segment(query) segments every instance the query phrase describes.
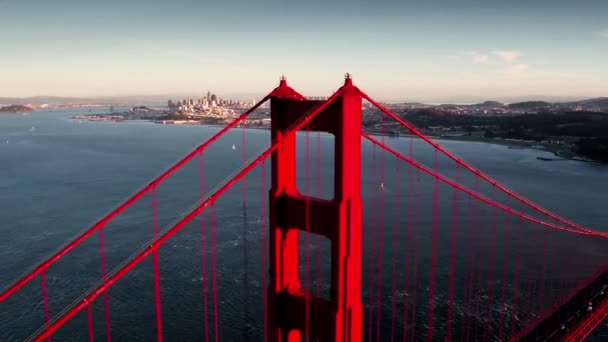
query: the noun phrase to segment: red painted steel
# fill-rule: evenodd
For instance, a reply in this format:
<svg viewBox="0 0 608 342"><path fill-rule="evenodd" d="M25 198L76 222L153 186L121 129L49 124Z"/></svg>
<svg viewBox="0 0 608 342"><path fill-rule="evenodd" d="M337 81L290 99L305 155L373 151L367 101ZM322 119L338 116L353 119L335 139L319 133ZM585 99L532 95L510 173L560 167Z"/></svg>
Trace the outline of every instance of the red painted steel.
<svg viewBox="0 0 608 342"><path fill-rule="evenodd" d="M337 312L335 318L335 335L331 340L336 342L343 341L360 341L362 337L361 273L362 225L361 180L361 141L360 137L362 114L362 99L360 90L352 85L352 81L347 74L345 85L342 89L342 111L340 119L340 134L336 136L336 151L335 196L339 204L338 241L332 241L332 287L337 286Z"/></svg>
<svg viewBox="0 0 608 342"><path fill-rule="evenodd" d="M107 290L149 255L153 256L157 338L162 342L162 329L158 248L193 219L200 215L203 238L203 257L205 340L210 339L207 318L206 268L205 252L206 244L205 227L201 214L205 208L211 207L211 259L214 341L220 341L218 304L215 201L255 167L262 165L262 187L265 192L265 159L271 155L271 191L262 201L262 226L266 224L265 200L269 198L268 227L262 234L263 333L265 342L298 342L302 340L331 341L336 342L361 341L363 330L361 297L362 261L361 136L374 144L374 157L376 145L382 148L380 178L384 185L384 151L410 164L406 240L405 293L413 292L409 300L404 297L403 341L417 339L415 329L420 312L416 312L418 251L425 246L418 246L420 211L420 174L425 173L434 178L428 297L425 334L428 341L438 338L436 329L439 310L436 281L440 181L453 188L449 276L447 300L447 340L454 339L454 310L456 242L458 191L506 213L505 240L509 240L512 216L520 219L517 234L521 235L521 222L525 220L548 228L581 235L607 238L608 234L590 230L551 213L507 189L450 153L360 91L347 74L344 85L326 101L310 101L287 85L285 77L268 96L178 162L120 206L0 294L0 303L35 277L41 275L45 324L36 333L34 341L50 340L53 333L80 311L86 310L89 341L93 339L91 303L103 294L107 338L109 342L110 332ZM245 163L245 135L242 131L242 167L233 177L229 178L205 198L203 191L202 152L210 145L268 99L271 103L271 146L249 164ZM47 268L96 231L100 233L102 280L98 285L54 318L50 319L45 275ZM148 192L151 192L154 238L116 270L106 274L103 228L112 219ZM199 175L201 200L162 234L158 234L155 190L157 185L199 154ZM362 99L367 100L435 149L435 167L431 169L413 160L413 139L411 139L409 157L402 154L377 139L361 131ZM335 137L334 199L326 200L309 196L310 159L309 131L329 132ZM370 313L376 313L376 330L370 329L368 337L380 340L389 334L381 320L383 263L382 259L384 188L379 199L379 223L372 233L377 237L377 260L372 261L376 279L372 278ZM313 295L310 276L309 233L317 234L317 247L321 238L327 238L331 244L331 297L327 300L319 296L321 257L317 248L317 289ZM531 216L479 194L477 187L478 179L482 179L525 205L557 221L549 222ZM491 280L480 272L475 285L475 250L465 253L465 261L474 265L465 278L465 305L476 314L491 317L491 309L471 302L475 286L478 290ZM608 315L608 302L602 302L567 334L567 341L583 341ZM390 336L395 339L396 310L398 213L399 197L398 191L395 195L396 213L393 232ZM296 133L306 129L306 195L299 191L296 181ZM479 337L477 329L484 339L492 338L492 331L476 318L470 329L471 312L462 321L461 337L466 339ZM299 280L298 235L300 230L306 231L306 287ZM457 162L457 176L453 181L438 172L438 151ZM513 256L508 252L509 244L504 244L501 280L507 284L507 260L514 258L514 268L519 269L520 251ZM458 165L475 174L475 189L471 190L459 184ZM500 312L498 339L512 334L511 327L507 330L505 312ZM554 311L548 311L510 339L515 341ZM502 308L506 303L506 288L502 287L498 300ZM553 305L553 310L583 287L584 283L567 296ZM317 196L320 195L320 159L317 160ZM532 291L544 282L544 274L539 284L523 285ZM317 134L317 159L320 153L320 138ZM499 251L486 262L491 266ZM244 207L246 202L245 184L242 193ZM542 303L544 288L540 287L540 297ZM514 287L518 288L518 280L515 276ZM386 124L382 117L382 134Z"/></svg>
<svg viewBox="0 0 608 342"><path fill-rule="evenodd" d="M270 196L270 269L269 308L269 341L297 342L306 337L306 332L322 341L360 341L362 332L361 325L362 310L360 301L361 279L361 220L360 169L361 93L352 83L351 79L347 76L344 86L324 103L326 107L310 125L310 129L318 129L333 133L336 139L336 163L334 200L326 201L301 195L296 184L296 141L294 136L282 139L281 145L272 156L272 186ZM332 298L328 301L322 300L303 289L299 279L298 242L298 230L309 230L314 231L323 231L331 241L331 276ZM283 91L277 91L278 95L271 99L271 137L275 139L282 137L292 120L297 120L307 108L318 105L318 101L293 100L280 95L292 92L286 83L282 83ZM326 227L311 227L308 217L315 215L314 209L321 206L328 207L334 218ZM304 206L303 222L293 222L287 225L285 215L294 216L303 209L292 204L297 200L310 204ZM294 321L286 321L284 317L290 317ZM298 311L304 301L304 310Z"/></svg>

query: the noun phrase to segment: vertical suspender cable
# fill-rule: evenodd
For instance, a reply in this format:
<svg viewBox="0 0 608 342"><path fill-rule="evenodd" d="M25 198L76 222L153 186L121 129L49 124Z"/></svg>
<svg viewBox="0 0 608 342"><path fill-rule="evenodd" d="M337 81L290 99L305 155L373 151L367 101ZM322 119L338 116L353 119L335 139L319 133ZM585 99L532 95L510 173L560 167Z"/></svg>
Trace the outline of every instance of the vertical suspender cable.
<svg viewBox="0 0 608 342"><path fill-rule="evenodd" d="M264 160L261 164L261 221L262 251L262 289L263 311L263 342L268 342L268 310L267 295L268 291L267 278L268 271L267 260L268 230L266 218L267 213L266 208L266 200L267 196L266 185L266 161Z"/></svg>
<svg viewBox="0 0 608 342"><path fill-rule="evenodd" d="M434 324L435 297L436 281L435 277L436 275L437 251L438 237L438 220L439 210L438 206L439 198L439 180L435 177L434 183L433 206L433 216L431 236L431 257L429 289L429 304L427 323L428 327L427 338L428 342L432 341L433 336ZM438 172L438 151L435 150L434 156L435 171Z"/></svg>
<svg viewBox="0 0 608 342"><path fill-rule="evenodd" d="M200 214L201 232L201 249L202 271L203 302L203 319L205 342L209 342L209 330L208 307L208 291L207 280L208 276L207 267L207 251L205 215L204 209ZM204 199L204 183L203 160L203 152L201 151L199 155L199 180L200 198L202 202Z"/></svg>
<svg viewBox="0 0 608 342"><path fill-rule="evenodd" d="M219 342L218 305L217 277L217 253L216 230L215 203L211 204L211 233L212 255L212 282L213 304L214 328L214 341Z"/></svg>
<svg viewBox="0 0 608 342"><path fill-rule="evenodd" d="M160 296L160 284L159 265L159 261L158 250L155 250L153 254L153 265L154 287L155 299L156 315L157 337L157 342L162 342L163 338L162 331L162 316ZM152 198L153 216L153 230L154 240L156 240L158 236L157 215L156 188L153 188L151 194Z"/></svg>
<svg viewBox="0 0 608 342"><path fill-rule="evenodd" d="M377 238L378 236L377 275L377 296L376 300L377 304L376 325L377 323L376 332L376 338L377 342L380 342L381 330L382 288L383 266L383 261L384 223L384 205L385 193L384 182L385 178L384 161L384 148L380 152L380 182L378 208L378 225L377 227L378 231ZM382 112L381 121L381 137L382 145L385 146L385 139L384 124L385 116Z"/></svg>
<svg viewBox="0 0 608 342"><path fill-rule="evenodd" d="M106 281L106 270L105 253L105 249L104 234L105 226L99 229L100 248L101 268L102 277L102 281ZM104 290L104 296L103 300L104 304L105 319L106 335L106 341L111 342L111 332L109 310L107 290Z"/></svg>
<svg viewBox="0 0 608 342"><path fill-rule="evenodd" d="M454 318L454 294L456 267L457 230L458 216L458 193L457 189L453 189L452 218L450 254L449 278L448 301L447 329L446 334L446 341L452 341L452 329ZM455 172L455 181L458 182L458 174L459 168L456 163Z"/></svg>
<svg viewBox="0 0 608 342"><path fill-rule="evenodd" d="M45 320L45 325L48 329L50 317L49 314L49 305L47 289L46 277L46 273L45 272L41 272L40 274L41 278L41 284L43 299L44 314ZM49 337L47 342L51 342L51 337Z"/></svg>

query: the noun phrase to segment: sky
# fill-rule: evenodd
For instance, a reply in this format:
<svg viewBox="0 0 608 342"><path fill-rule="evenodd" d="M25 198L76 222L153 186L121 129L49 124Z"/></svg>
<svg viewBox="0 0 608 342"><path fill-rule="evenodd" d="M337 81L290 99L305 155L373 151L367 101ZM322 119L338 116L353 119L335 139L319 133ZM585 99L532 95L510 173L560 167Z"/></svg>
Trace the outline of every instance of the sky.
<svg viewBox="0 0 608 342"><path fill-rule="evenodd" d="M608 95L608 1L598 0L302 0L165 0L0 0L0 97L51 96L103 96L202 93L210 90L223 97L260 97L276 86L281 75L286 75L291 86L308 96L326 96L339 87L346 72L352 73L355 84L374 98L387 101L444 101L459 102L510 97L541 96L596 97Z"/></svg>

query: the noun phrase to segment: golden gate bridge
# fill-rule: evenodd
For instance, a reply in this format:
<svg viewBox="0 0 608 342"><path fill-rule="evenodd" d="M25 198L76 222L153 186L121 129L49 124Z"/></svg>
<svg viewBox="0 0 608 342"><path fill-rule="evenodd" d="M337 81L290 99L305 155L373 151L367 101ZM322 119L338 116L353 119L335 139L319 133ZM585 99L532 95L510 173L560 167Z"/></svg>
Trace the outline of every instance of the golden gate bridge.
<svg viewBox="0 0 608 342"><path fill-rule="evenodd" d="M186 251L189 258L200 258L199 301L187 304L199 308L189 329L200 331L200 340L327 341L583 341L608 316L606 248L606 233L571 222L521 196L459 158L358 89L347 74L344 85L329 98L310 100L287 85L285 78L268 95L52 255L0 292L0 312L18 327L22 315L39 319L40 327L22 326L27 341L76 340L131 340L111 328L117 323L113 310L147 311L130 323L153 326L156 340L182 340L169 329L183 312L171 306L176 294L163 289L163 284L181 281L178 277L161 277L163 267L177 267L172 263L164 263L159 251L178 239L182 230L200 231L200 255ZM51 287L53 272L80 248L99 250L99 275L75 292L61 286ZM131 256L117 256L108 239L108 226L133 207L146 216L137 216L151 235ZM208 170L214 168L214 162L205 162L206 153L219 139L241 128L240 164L232 174L209 189ZM228 197L234 212L242 212L243 272L235 265L220 265L230 256L222 252L220 235L225 224L219 216L218 202ZM182 177L184 169L197 183L190 186L197 198L188 210L163 224L162 187L171 177ZM250 158L243 120L270 100L271 137L269 146ZM152 289L153 299L148 306L121 305L111 291L124 283ZM234 279L241 273L243 318L235 324L234 310L226 314L226 299L235 295L221 285ZM333 177L324 180L321 170L321 133L333 136ZM376 107L382 120L372 135L361 126L363 100ZM398 124L410 133L400 144L384 138ZM18 302L24 298L38 298L35 308L22 309ZM572 254L576 246L586 246L588 254ZM255 304L260 306L258 316L246 313ZM253 182L259 188L255 196L247 189ZM371 160L364 160L362 149L371 150ZM21 316L10 312L25 309ZM69 268L61 274L69 279ZM243 329L242 337L233 331Z"/></svg>

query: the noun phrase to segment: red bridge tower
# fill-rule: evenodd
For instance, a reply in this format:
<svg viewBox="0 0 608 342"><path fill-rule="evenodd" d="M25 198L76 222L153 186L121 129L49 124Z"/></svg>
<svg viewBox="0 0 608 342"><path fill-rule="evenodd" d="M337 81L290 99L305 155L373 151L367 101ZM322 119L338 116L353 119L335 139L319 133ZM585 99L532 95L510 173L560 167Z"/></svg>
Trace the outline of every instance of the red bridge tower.
<svg viewBox="0 0 608 342"><path fill-rule="evenodd" d="M304 196L299 192L296 182L296 136L285 137L280 147L272 154L272 186L270 196L270 276L268 302L269 330L270 341L297 342L307 333L321 341L360 341L362 332L361 281L361 235L362 217L360 185L361 155L361 93L347 73L341 95L331 98L325 108L302 129L332 133L335 138L335 163L334 199L326 200ZM316 297L304 290L299 279L298 236L300 230L321 235L331 241L331 295L329 300ZM289 87L283 78L271 97L271 140L282 138L291 125L306 116L309 111L321 105L324 101L308 101Z"/></svg>

